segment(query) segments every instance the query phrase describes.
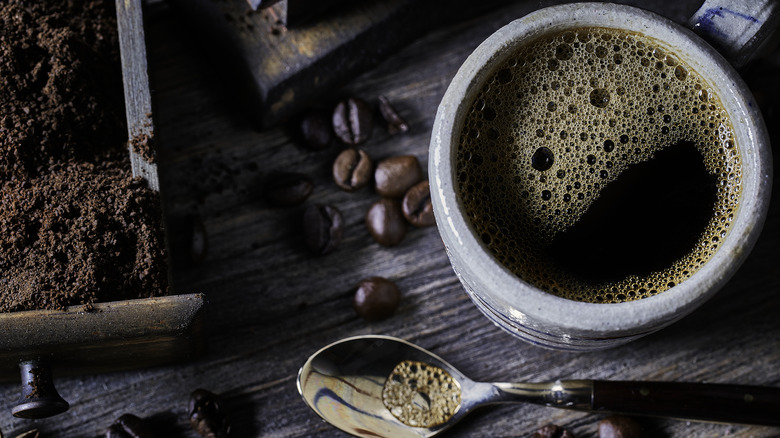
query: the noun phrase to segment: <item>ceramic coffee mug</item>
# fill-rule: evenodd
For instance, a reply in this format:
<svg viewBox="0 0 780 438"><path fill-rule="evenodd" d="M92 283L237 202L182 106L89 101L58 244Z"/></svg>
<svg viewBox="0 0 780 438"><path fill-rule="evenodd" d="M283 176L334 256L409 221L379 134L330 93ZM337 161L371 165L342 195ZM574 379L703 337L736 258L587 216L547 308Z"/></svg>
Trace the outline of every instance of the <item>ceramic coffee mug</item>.
<svg viewBox="0 0 780 438"><path fill-rule="evenodd" d="M689 22L694 31L650 12L628 6L592 3L560 5L536 11L503 27L481 44L467 59L453 79L439 107L431 139L429 165L432 198L437 224L454 270L472 300L490 320L513 335L537 345L566 350L596 350L620 345L661 329L694 310L721 288L740 266L758 238L768 207L772 172L769 140L757 105L732 64L744 63L774 26L776 4L770 2L724 7L708 1ZM551 293L509 268L501 260L514 259L513 254L498 257L483 229L478 229L472 219L481 214L473 204L463 205L463 179L482 189L486 198L497 192L484 189L494 183L492 175L459 175L459 161L473 158L460 150L463 136L478 137L482 121L469 121L475 111L491 106L485 119L510 120L516 125L506 131L533 137L535 129L524 124L541 123L541 111L537 119L508 116L523 113L513 106L514 97L505 92L499 100L485 91L512 74L498 70L517 65L518 48L556 36L585 51L587 38L579 39L578 31L589 28L614 29L623 41L646 38L658 42L652 54L638 53L672 76L678 61L697 74L704 86L689 89L708 104L707 90L714 90L733 128L731 133L741 161L741 187L736 205L715 251L680 283L669 283L669 288L645 298L607 304L567 298ZM571 86L570 96L580 95L583 106L594 105L608 111L621 92L619 84L594 82L578 87L588 72L567 71L545 87ZM566 153L560 144L577 145L576 141L547 146L551 137L557 139L557 129L536 129L539 150L521 150L518 169L545 169ZM567 114L561 109L562 98L547 103L554 115L543 123L575 119L580 113L575 104ZM589 135L586 131L576 136L602 153L613 147L594 133ZM569 59L568 47L549 52L548 68L557 69ZM518 179L554 179L556 175L527 170L514 176ZM529 195L568 201L573 198L539 190ZM504 131L484 127L482 135L493 135L497 142L507 139ZM571 168L584 172L597 160L589 157ZM607 174L620 166L618 156L602 167ZM661 118L661 107L648 109L648 117ZM605 59L613 59L612 42L606 44ZM628 132L619 141L639 141ZM695 33L701 34L718 47L722 54ZM632 54L643 51L640 44L631 48ZM622 183L619 176L605 186ZM542 227L550 216L540 215ZM614 53L631 45L615 46ZM618 111L614 123L622 124ZM484 156L481 160L501 158Z"/></svg>

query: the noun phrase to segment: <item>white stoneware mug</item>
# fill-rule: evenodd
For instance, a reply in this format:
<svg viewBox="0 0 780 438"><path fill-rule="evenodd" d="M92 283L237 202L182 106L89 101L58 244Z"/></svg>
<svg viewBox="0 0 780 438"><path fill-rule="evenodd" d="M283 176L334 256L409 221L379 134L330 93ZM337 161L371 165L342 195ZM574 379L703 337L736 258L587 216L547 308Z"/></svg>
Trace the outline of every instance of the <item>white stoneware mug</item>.
<svg viewBox="0 0 780 438"><path fill-rule="evenodd" d="M661 329L693 311L724 285L744 260L756 241L766 216L772 179L770 143L758 107L734 66L746 62L776 26L776 2L711 2L707 1L685 27L648 11L628 6L602 3L567 4L538 10L501 28L480 45L468 58L454 77L438 109L431 138L429 165L431 192L437 224L453 268L470 297L481 311L498 326L526 341L546 347L568 350L597 350L620 345ZM465 120L479 92L501 64L521 46L553 32L584 27L617 28L641 34L661 42L681 58L708 83L718 87L721 101L733 125L734 137L741 156L743 176L741 198L729 232L712 257L686 280L658 294L639 300L610 304L581 302L553 295L525 281L501 264L477 235L458 194L456 175L456 155Z"/></svg>

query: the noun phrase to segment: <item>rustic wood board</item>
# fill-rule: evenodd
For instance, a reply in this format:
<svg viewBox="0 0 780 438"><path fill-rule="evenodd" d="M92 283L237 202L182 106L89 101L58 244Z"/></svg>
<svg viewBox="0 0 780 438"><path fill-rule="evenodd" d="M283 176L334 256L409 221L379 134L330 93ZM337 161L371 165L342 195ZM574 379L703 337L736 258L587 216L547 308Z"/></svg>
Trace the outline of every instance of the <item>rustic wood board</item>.
<svg viewBox="0 0 780 438"><path fill-rule="evenodd" d="M647 379L745 383L780 386L780 277L776 274L780 253L780 190L775 190L767 223L754 251L734 279L716 297L686 319L658 333L617 349L594 353L568 353L541 349L516 340L491 324L467 298L450 267L436 229L413 229L399 246L385 249L374 243L363 226L364 211L378 197L368 189L350 194L342 192L330 181L330 165L339 147L313 153L295 142L283 127L256 133L236 108L198 45L192 44L176 16L161 7L147 31L160 153L161 183L173 214L198 213L204 220L210 236L210 255L201 267L174 270L174 281L179 289L207 292L210 301L203 320L210 352L192 363L103 375L60 378L57 387L64 398L77 401L65 415L32 423L12 418L7 411L0 411L0 429L7 435L37 426L46 437L97 437L116 417L127 412L154 420L169 438L199 438L186 422L189 392L201 386L221 394L232 413L234 437L347 437L323 422L303 404L295 388L296 373L308 356L324 345L347 336L372 333L403 337L431 349L477 380L544 380L563 378ZM337 92L372 99L385 94L412 126L406 135L391 137L379 128L365 148L375 158L412 153L425 164L435 109L455 71L474 48L498 27L540 6L540 2L518 3L426 35ZM303 208L273 209L260 196L263 176L275 169L305 172L317 183L309 202L336 204L346 219L345 239L335 252L321 258L309 255L299 237L298 221ZM550 421L571 428L578 438L596 437L598 416L533 406L504 406L479 410L444 436L455 437L502 437L527 436ZM383 322L367 323L356 317L351 308L352 287L362 278L378 274L397 281L404 295L397 315ZM658 437L780 437L777 428L645 420ZM699 6L697 0L632 2L682 22ZM753 84L771 86L779 68L773 66ZM17 385L0 385L0 396L13 400L19 395ZM776 141L780 124L776 105L769 125ZM780 89L764 88L770 101L780 102Z"/></svg>

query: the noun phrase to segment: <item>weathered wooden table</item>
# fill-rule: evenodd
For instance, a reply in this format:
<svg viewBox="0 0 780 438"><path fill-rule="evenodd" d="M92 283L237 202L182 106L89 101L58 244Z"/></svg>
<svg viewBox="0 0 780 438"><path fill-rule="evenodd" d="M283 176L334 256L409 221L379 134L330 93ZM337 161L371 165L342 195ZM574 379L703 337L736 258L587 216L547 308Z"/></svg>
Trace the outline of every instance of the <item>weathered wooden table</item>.
<svg viewBox="0 0 780 438"><path fill-rule="evenodd" d="M492 381L527 381L574 378L675 380L780 385L780 277L776 268L780 255L780 201L777 189L762 237L744 266L723 291L688 318L666 329L624 347L596 353L567 353L543 349L520 342L491 324L471 303L451 270L436 228L411 229L400 246L385 249L374 242L363 225L364 212L379 197L367 189L351 194L340 191L330 179L330 167L340 147L314 152L297 143L285 126L257 133L235 106L212 65L191 39L190 30L164 6L157 5L146 28L159 137L161 183L170 214L196 214L202 217L209 234L210 252L204 265L174 271L174 289L180 293L203 292L209 297L206 316L208 353L193 363L105 375L58 378L58 390L72 404L68 413L38 421L14 419L7 408L0 410L0 429L6 437L37 427L44 437L97 437L123 412L151 419L165 437L197 437L187 422L189 392L202 387L221 394L231 411L234 437L346 436L323 422L302 403L295 386L296 372L309 355L327 343L356 334L384 334L405 338L438 353L474 379ZM523 2L429 33L338 92L338 96L355 95L371 101L385 94L412 126L410 132L392 137L379 127L364 148L375 159L401 154L414 154L426 166L430 131L436 107L456 69L480 42L503 24L536 8L540 2ZM340 208L346 221L345 238L334 254L312 257L301 240L300 218L305 205L288 209L272 208L262 198L262 178L273 170L303 172L317 184L307 203L330 203ZM555 423L571 429L578 437L595 437L600 416L534 406L505 406L480 410L452 429L449 437L490 437L527 436L544 424ZM396 316L382 322L368 323L357 317L350 306L354 287L361 278L378 275L395 280L404 295ZM656 436L699 437L723 436L754 437L780 436L780 429L648 419L642 421ZM681 22L699 6L695 0L631 1ZM0 396L9 408L19 395L18 385L0 385ZM777 87L764 79L755 86L766 96L780 98ZM769 127L778 134L777 108ZM332 99L318 103L330 108Z"/></svg>

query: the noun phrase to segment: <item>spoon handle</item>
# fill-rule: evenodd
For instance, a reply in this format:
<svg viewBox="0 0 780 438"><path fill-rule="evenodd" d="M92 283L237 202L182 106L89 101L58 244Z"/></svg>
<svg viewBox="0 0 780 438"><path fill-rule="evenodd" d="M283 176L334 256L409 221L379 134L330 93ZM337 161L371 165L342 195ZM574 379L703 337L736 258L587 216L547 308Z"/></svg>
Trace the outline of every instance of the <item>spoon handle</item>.
<svg viewBox="0 0 780 438"><path fill-rule="evenodd" d="M600 411L706 421L726 422L780 426L780 388L776 387L699 383L662 382L602 381L595 380L593 386L591 409Z"/></svg>

